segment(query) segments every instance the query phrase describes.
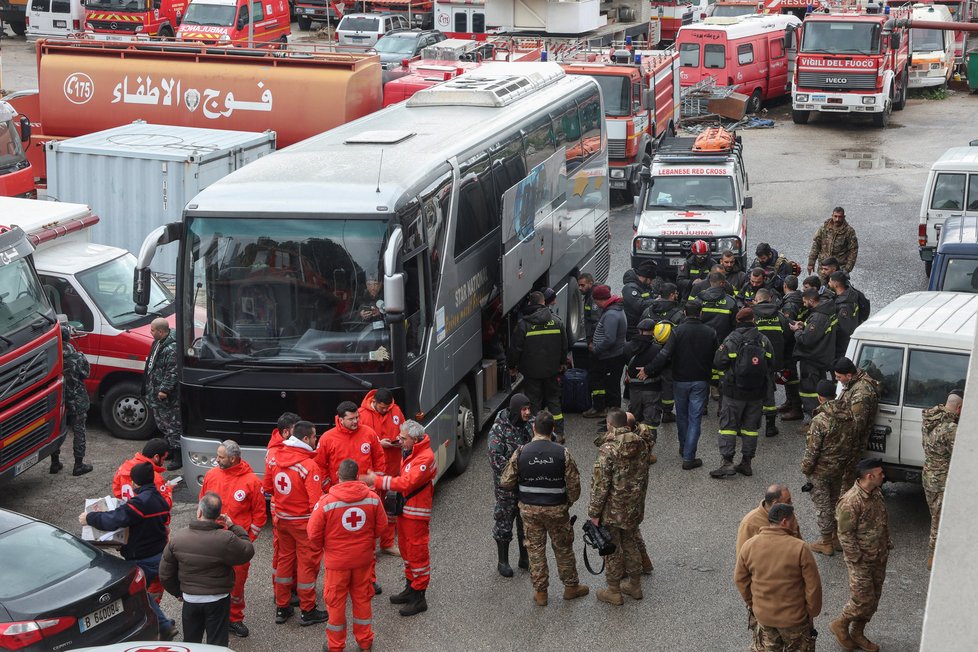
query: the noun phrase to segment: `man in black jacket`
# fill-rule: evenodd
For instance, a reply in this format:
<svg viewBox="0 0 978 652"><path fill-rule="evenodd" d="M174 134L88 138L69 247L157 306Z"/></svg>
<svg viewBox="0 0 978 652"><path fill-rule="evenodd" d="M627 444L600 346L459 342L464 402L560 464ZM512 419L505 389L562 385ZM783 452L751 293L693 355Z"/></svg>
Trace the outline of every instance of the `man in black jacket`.
<svg viewBox="0 0 978 652"><path fill-rule="evenodd" d="M807 311L804 322L796 321L788 324L794 336L794 357L799 363L800 384L799 388L802 405L805 415L809 420L818 404L817 395L817 385L820 380L828 379L835 360L835 344L838 322L833 298L820 295L818 290L809 287L802 293L804 305Z"/></svg>
<svg viewBox="0 0 978 652"><path fill-rule="evenodd" d="M639 372L650 366L669 337L672 327L669 323L656 324L652 319L644 318L638 324L638 332L625 346L625 356L627 360L626 372L629 378L630 392L629 410L638 422L648 425L655 434L661 421L661 402L662 380L659 374L650 375Z"/></svg>
<svg viewBox="0 0 978 652"><path fill-rule="evenodd" d="M803 416L799 391L799 375L797 362L793 358L794 336L790 329L785 332L784 369L786 401L778 408L782 421L801 420ZM789 324L800 319L804 309L802 295L798 288L799 284L798 276L790 275L784 279L783 296L780 302L779 310Z"/></svg>
<svg viewBox="0 0 978 652"><path fill-rule="evenodd" d="M651 318L656 324L668 321L673 327L680 324L684 319L683 309L679 305L679 295L677 286L672 283L663 283L660 289L660 296L643 312L642 319ZM675 403L671 369L667 366L661 371L662 385L662 390L660 403L662 412L661 423L667 423L676 422L674 407Z"/></svg>
<svg viewBox="0 0 978 652"><path fill-rule="evenodd" d="M779 291L782 286L786 277L792 273L792 268L790 262L784 257L779 254L777 250L772 248L770 244L762 242L757 245L755 252L755 258L749 268L759 268L763 269L769 281L769 286Z"/></svg>
<svg viewBox="0 0 978 652"><path fill-rule="evenodd" d="M545 408L555 417L557 439L562 442L564 433L560 386L557 379L561 372L567 358L568 344L563 322L546 307L544 294L540 292L531 292L528 298L529 303L515 330L508 355L508 364L512 372L517 368L523 375L522 392L529 398L532 414Z"/></svg>
<svg viewBox="0 0 978 652"><path fill-rule="evenodd" d="M701 321L701 302L694 300L687 303L685 309L686 320L675 328L662 350L644 373L655 375L667 364L671 364L675 399L677 434L683 458L682 469L689 470L702 466L702 460L696 457L697 446L701 431L701 422L705 405L709 397L709 385L713 369L713 358L718 346L716 331Z"/></svg>
<svg viewBox="0 0 978 652"><path fill-rule="evenodd" d="M651 260L642 261L635 269L630 269L625 272L623 278L622 297L627 324L626 338L631 338L637 331L637 324L646 308L654 301L655 295L653 284L656 279L657 264Z"/></svg>
<svg viewBox="0 0 978 652"><path fill-rule="evenodd" d="M777 407L775 401L775 374L784 368L785 352L785 333L790 333L787 320L778 310L777 302L772 301L772 291L763 287L756 294L751 308L754 314L754 321L758 331L765 336L772 345L773 353L773 360L769 370L769 381L763 405L763 411L765 419L765 436L769 437L776 436L779 432L777 426Z"/></svg>
<svg viewBox="0 0 978 652"><path fill-rule="evenodd" d="M208 492L199 501L196 521L192 522L187 528L174 532L164 551L160 565L160 579L166 591L183 601L184 642L202 643L205 631L209 645L227 646L229 638L230 608L230 594L235 582L234 566L248 563L254 555L254 547L247 532L239 525L234 524L227 514L222 513L222 501L216 493Z"/></svg>
<svg viewBox="0 0 978 652"><path fill-rule="evenodd" d="M155 485L153 464L146 462L132 466L131 472L132 484L136 486L135 493L126 503L111 511L82 513L79 517L79 523L105 531L111 531L123 528L129 528L127 543L121 547L122 557L140 567L146 575L146 584L150 584L158 576L162 553L167 542L170 507ZM158 618L161 639L170 641L179 633L174 622L165 615L156 600L150 598L149 602Z"/></svg>
<svg viewBox="0 0 978 652"><path fill-rule="evenodd" d="M716 353L713 366L722 371L721 393L722 397L719 424L719 447L723 462L720 467L710 472L711 477L724 478L740 473L746 476L752 476L751 462L755 454L762 413L762 406L773 361L773 350L770 342L757 329L754 323L754 314L750 308L743 308L736 315L737 327L725 340ZM737 466L733 464L738 435L741 439L742 460Z"/></svg>

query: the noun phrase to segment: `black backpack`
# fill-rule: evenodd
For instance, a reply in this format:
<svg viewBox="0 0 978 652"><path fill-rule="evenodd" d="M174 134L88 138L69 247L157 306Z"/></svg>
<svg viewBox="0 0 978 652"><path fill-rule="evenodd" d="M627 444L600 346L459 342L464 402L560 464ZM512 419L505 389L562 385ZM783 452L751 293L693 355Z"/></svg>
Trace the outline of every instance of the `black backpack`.
<svg viewBox="0 0 978 652"><path fill-rule="evenodd" d="M765 349L760 335L752 340L745 340L742 344L738 353L733 372L736 388L744 390L756 390L763 389L768 381L769 362L767 358Z"/></svg>
<svg viewBox="0 0 978 652"><path fill-rule="evenodd" d="M869 318L871 310L871 305L869 300L864 293L857 289L854 289L857 296L858 316L858 323L863 323Z"/></svg>

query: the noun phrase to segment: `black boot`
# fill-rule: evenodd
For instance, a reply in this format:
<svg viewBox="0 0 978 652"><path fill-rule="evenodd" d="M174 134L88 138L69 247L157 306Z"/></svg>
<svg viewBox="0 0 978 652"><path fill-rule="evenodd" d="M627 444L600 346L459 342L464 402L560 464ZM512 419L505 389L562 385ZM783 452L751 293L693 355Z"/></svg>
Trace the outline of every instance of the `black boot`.
<svg viewBox="0 0 978 652"><path fill-rule="evenodd" d="M414 592L413 588L411 586L410 580L406 580L405 589L401 592L390 596L389 599L392 604L408 604L413 596Z"/></svg>
<svg viewBox="0 0 978 652"><path fill-rule="evenodd" d="M776 424L777 420L777 413L770 413L765 415L766 422L765 431L765 437L773 437L778 435L779 431Z"/></svg>
<svg viewBox="0 0 978 652"><path fill-rule="evenodd" d="M73 476L80 476L88 473L93 470L93 466L88 464L84 463L83 458L76 457L72 473Z"/></svg>
<svg viewBox="0 0 978 652"><path fill-rule="evenodd" d="M518 566L520 569L527 570L529 567L528 553L523 541L521 539L519 542L519 555Z"/></svg>
<svg viewBox="0 0 978 652"><path fill-rule="evenodd" d="M425 596L426 590L420 590L418 591L414 591L411 601L399 610L400 615L405 616L412 616L427 610L427 604Z"/></svg>
<svg viewBox="0 0 978 652"><path fill-rule="evenodd" d="M60 461L58 452L51 455L51 462L49 472L52 474L56 474L63 469L63 465Z"/></svg>
<svg viewBox="0 0 978 652"><path fill-rule="evenodd" d="M514 573L509 563L509 553L510 541L497 541L497 552L498 558L497 569L500 575L507 578L512 578Z"/></svg>
<svg viewBox="0 0 978 652"><path fill-rule="evenodd" d="M171 458L166 467L167 471L174 471L182 468L182 451L180 447L175 447L171 449Z"/></svg>

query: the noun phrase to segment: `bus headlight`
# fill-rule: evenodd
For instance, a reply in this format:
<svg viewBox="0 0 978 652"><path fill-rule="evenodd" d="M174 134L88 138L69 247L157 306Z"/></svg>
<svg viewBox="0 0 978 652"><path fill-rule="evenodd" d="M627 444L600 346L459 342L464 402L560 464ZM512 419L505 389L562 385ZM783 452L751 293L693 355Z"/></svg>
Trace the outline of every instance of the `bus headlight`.
<svg viewBox="0 0 978 652"><path fill-rule="evenodd" d="M191 463L196 466L207 467L217 467L217 458L206 454L191 452L188 456Z"/></svg>
<svg viewBox="0 0 978 652"><path fill-rule="evenodd" d="M653 238L647 238L639 237L634 240L634 249L636 252L653 253L656 251L657 240Z"/></svg>
<svg viewBox="0 0 978 652"><path fill-rule="evenodd" d="M729 237L727 238L719 238L717 241L717 250L720 251L729 250L736 254L739 254L741 249L742 244L739 237Z"/></svg>

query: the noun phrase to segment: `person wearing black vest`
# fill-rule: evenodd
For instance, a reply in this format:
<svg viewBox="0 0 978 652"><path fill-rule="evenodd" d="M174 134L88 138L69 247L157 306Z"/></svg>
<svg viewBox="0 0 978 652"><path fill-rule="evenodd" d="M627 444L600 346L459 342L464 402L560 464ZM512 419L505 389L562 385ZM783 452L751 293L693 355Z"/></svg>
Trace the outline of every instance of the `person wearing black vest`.
<svg viewBox="0 0 978 652"><path fill-rule="evenodd" d="M801 420L803 416L799 387L800 383L799 378L798 363L793 359L794 341L794 335L788 329L785 333L784 366L786 370L784 384L786 400L778 409L782 421ZM786 319L788 324L801 318L805 310L797 276L789 275L785 280L783 287L784 293L779 305L779 311Z"/></svg>
<svg viewBox="0 0 978 652"><path fill-rule="evenodd" d="M153 464L146 462L132 466L131 472L132 484L136 486L135 494L119 507L107 512L90 512L79 515L79 522L106 532L128 527L129 531L127 543L121 547L122 557L140 567L145 572L147 585L158 576L160 560L168 538L168 525L170 521L170 505L155 486ZM165 615L156 600L150 598L149 603L159 619L161 640L172 640L178 633L175 623Z"/></svg>
<svg viewBox="0 0 978 652"><path fill-rule="evenodd" d="M569 507L579 499L581 491L579 470L569 450L553 441L555 427L554 416L545 410L537 414L533 425L534 436L530 443L517 449L508 463L500 480L500 487L516 490L525 534L531 578L534 588L534 600L538 606L546 606L548 602L549 571L546 556L546 539L549 534L555 554L559 577L564 586L563 599L570 600L589 594L588 586L580 585L573 548L574 535L569 516Z"/></svg>
<svg viewBox="0 0 978 652"><path fill-rule="evenodd" d="M741 473L746 476L752 476L751 462L755 454L761 421L763 403L770 371L773 366L773 348L769 340L758 331L754 323L754 314L750 308L743 308L736 315L737 327L723 342L717 351L714 360L714 367L723 373L720 390L722 395L719 418L719 448L723 462L721 466L710 473L711 477L723 478ZM733 464L738 435L741 439L742 460L737 466Z"/></svg>
<svg viewBox="0 0 978 652"><path fill-rule="evenodd" d="M754 321L757 328L768 340L771 344L773 349L773 361L769 370L769 382L763 405L763 412L765 419L765 436L770 437L776 436L779 432L777 426L777 407L775 399L775 374L784 369L785 351L785 333L790 333L788 322L785 316L779 312L776 299L772 291L764 287L757 291L751 308L754 314Z"/></svg>

